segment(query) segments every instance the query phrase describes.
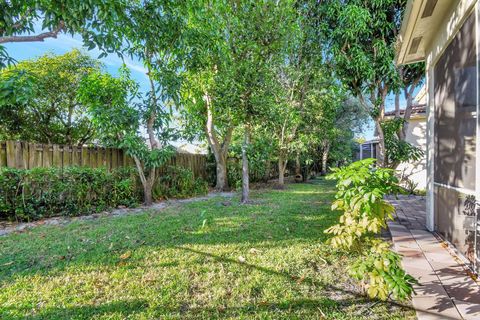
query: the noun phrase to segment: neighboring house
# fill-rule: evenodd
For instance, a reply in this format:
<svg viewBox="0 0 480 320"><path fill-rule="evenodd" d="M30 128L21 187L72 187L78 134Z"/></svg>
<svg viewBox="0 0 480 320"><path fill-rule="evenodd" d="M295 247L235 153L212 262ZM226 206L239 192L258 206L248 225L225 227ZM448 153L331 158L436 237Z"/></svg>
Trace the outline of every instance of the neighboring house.
<svg viewBox="0 0 480 320"><path fill-rule="evenodd" d="M377 158L378 139L374 139L372 140L366 141L358 145L358 147L356 151L356 159L354 160L361 160L369 158Z"/></svg>
<svg viewBox="0 0 480 320"><path fill-rule="evenodd" d="M426 131L427 124L425 98L425 87L422 88L415 98L416 106L413 106L411 116L407 126L405 141L419 148L424 152L424 156L418 160L400 164L397 168L398 175L404 183L407 179L416 185L415 189L420 190L426 190L426 148L427 144ZM360 144L356 152L356 160L359 160L369 158L376 158L378 153L378 139L373 139ZM395 117L396 113L395 111L390 111L385 113L385 118L388 119ZM400 110L399 115L403 117L405 110Z"/></svg>
<svg viewBox="0 0 480 320"><path fill-rule="evenodd" d="M178 153L194 154L198 154L205 155L208 153L208 149L204 146L198 144L194 144L186 142L176 142L174 144Z"/></svg>
<svg viewBox="0 0 480 320"><path fill-rule="evenodd" d="M407 125L406 126L406 132L405 141L420 149L424 152L424 156L420 160L402 163L397 167L397 171L404 184L407 179L416 185L415 189L420 190L426 190L426 149L427 145L426 130L427 125L426 116L426 104L422 105L417 105L412 107L412 113ZM396 111L385 112L386 119L390 119L396 116ZM400 110L400 116L403 117L405 110Z"/></svg>
<svg viewBox="0 0 480 320"><path fill-rule="evenodd" d="M455 245L460 252L469 260L474 268L478 270L478 205L475 199L480 199L480 166L477 171L477 164L480 160L476 150L480 150L479 123L477 115L479 111L479 38L477 34L480 25L479 18L480 5L477 0L409 0L405 12L397 54L397 63L402 65L422 61L426 62L427 113L427 227Z"/></svg>

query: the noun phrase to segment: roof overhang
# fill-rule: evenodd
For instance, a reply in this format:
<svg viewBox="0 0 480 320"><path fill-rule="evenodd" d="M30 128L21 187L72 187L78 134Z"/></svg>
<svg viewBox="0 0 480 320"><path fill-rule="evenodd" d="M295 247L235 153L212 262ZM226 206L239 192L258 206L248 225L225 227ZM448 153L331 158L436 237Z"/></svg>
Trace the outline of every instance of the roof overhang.
<svg viewBox="0 0 480 320"><path fill-rule="evenodd" d="M443 21L449 12L458 4L459 0L409 0L407 3L401 28L397 44L396 64L403 65L422 61L426 59L426 55Z"/></svg>

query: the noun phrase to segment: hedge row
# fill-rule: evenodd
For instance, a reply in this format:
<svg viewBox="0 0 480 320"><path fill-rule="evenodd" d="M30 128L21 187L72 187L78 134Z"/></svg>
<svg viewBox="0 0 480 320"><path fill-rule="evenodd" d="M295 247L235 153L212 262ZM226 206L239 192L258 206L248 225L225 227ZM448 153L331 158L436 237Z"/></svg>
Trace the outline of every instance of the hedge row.
<svg viewBox="0 0 480 320"><path fill-rule="evenodd" d="M204 195L208 193L208 183L204 180L200 178L195 178L192 171L187 168L171 166L168 166L165 171L157 179L153 189L153 199L158 200L172 198L187 198L200 195Z"/></svg>
<svg viewBox="0 0 480 320"><path fill-rule="evenodd" d="M110 172L103 168L74 167L61 168L37 168L29 170L6 168L0 168L0 220L30 221L53 216L75 216L89 214L120 206L132 207L138 205L142 199L142 189L134 168L119 168ZM208 190L208 185L203 179L194 177L190 169L170 166L157 179L153 191L154 200L170 198L186 198L206 194Z"/></svg>
<svg viewBox="0 0 480 320"><path fill-rule="evenodd" d="M0 219L4 219L20 221L26 221L59 215L72 216L89 214L120 206L134 206L138 204L141 198L137 184L135 171L130 168L121 168L109 172L103 168L70 167L62 169L54 168L37 168L29 170L6 168L0 168Z"/></svg>

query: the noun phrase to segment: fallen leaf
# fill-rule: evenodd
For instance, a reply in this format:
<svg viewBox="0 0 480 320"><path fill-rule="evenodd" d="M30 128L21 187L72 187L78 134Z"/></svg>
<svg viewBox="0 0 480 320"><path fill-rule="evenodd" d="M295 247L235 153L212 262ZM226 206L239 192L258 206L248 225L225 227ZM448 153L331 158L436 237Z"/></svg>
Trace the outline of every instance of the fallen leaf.
<svg viewBox="0 0 480 320"><path fill-rule="evenodd" d="M301 284L305 279L306 275L305 274L303 275L297 280L297 284Z"/></svg>
<svg viewBox="0 0 480 320"><path fill-rule="evenodd" d="M125 260L131 257L132 252L130 251L128 251L126 252L120 256L121 261L122 260Z"/></svg>
<svg viewBox="0 0 480 320"><path fill-rule="evenodd" d="M249 251L250 254L257 254L261 252L261 251L255 248L251 248Z"/></svg>

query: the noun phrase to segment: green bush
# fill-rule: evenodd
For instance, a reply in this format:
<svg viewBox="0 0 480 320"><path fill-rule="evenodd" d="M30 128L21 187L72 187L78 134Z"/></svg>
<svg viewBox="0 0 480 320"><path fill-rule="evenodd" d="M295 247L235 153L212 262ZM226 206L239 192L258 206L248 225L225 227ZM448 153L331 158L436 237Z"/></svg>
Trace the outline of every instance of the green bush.
<svg viewBox="0 0 480 320"><path fill-rule="evenodd" d="M154 199L157 200L168 198L186 198L199 195L204 195L208 193L208 183L204 180L200 178L195 178L191 170L186 168L172 166L168 166L163 174L158 177L154 186L153 195Z"/></svg>
<svg viewBox="0 0 480 320"><path fill-rule="evenodd" d="M270 177L270 173L276 164L277 163L270 163L270 166L267 166L267 161L254 159L252 161L249 156L249 179L250 183L263 182L267 182ZM229 187L236 189L241 189L242 183L242 163L241 159L234 158L230 158L227 163L227 179Z"/></svg>
<svg viewBox="0 0 480 320"><path fill-rule="evenodd" d="M69 167L64 169L56 168L36 168L29 170L6 168L0 168L0 219L23 221L34 220L54 216L72 216L88 214L119 206L135 206L140 200L134 169L130 168L122 168L109 172L104 168Z"/></svg>
<svg viewBox="0 0 480 320"><path fill-rule="evenodd" d="M375 166L376 159L365 159L351 164L345 167L333 169L333 173L326 178L337 180L337 189L336 200L332 205L332 210L339 210L344 211L338 224L328 228L325 232L333 235L329 242L334 247L357 255L359 259L349 269L351 276L363 282L370 297L385 300L390 297L398 299L406 299L413 293L412 285L417 281L405 272L400 266L401 258L398 254L390 250L390 244L381 240L377 236L383 228L387 228L386 221L393 219L394 207L384 199L385 195L401 193L401 189L392 169L380 168Z"/></svg>
<svg viewBox="0 0 480 320"><path fill-rule="evenodd" d="M228 186L233 189L240 189L242 184L242 165L241 160L239 160L235 158L232 158L228 160L227 165L227 176Z"/></svg>

